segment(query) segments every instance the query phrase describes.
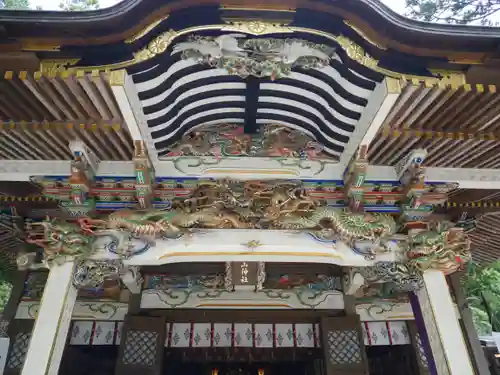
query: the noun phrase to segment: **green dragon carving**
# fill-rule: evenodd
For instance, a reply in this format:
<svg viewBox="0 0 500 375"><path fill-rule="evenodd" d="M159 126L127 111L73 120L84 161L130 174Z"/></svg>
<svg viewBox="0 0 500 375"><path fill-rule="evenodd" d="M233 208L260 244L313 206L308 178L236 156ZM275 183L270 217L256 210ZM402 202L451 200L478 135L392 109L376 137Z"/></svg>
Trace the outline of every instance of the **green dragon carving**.
<svg viewBox="0 0 500 375"><path fill-rule="evenodd" d="M130 245L129 236L126 232L122 232L114 230L103 230L92 234L84 232L79 224L48 219L42 222L30 224L33 227L41 226L43 230L33 230L25 241L37 245L43 248L44 254L44 261L49 263L55 261L63 261L68 257L81 258L85 259L92 255L97 249L95 245L98 238L105 236L111 239L109 245L114 247L116 253L126 256Z"/></svg>
<svg viewBox="0 0 500 375"><path fill-rule="evenodd" d="M465 264L471 260L470 241L462 228L451 228L452 224L444 222L439 225L433 230L421 231L410 235L407 244L402 244L403 250L403 258L396 262L377 262L373 267L360 267L355 269L364 277L366 285L377 283L393 283L399 291L415 291L423 287L422 273L428 270L438 270L447 275L463 268Z"/></svg>
<svg viewBox="0 0 500 375"><path fill-rule="evenodd" d="M471 244L465 232L460 228L452 228L452 223L444 222L436 226L436 230L428 230L419 232L409 236L408 246L406 254L408 264L423 272L428 269L436 269L441 271L446 274L452 273L463 267L471 258L470 248Z"/></svg>
<svg viewBox="0 0 500 375"><path fill-rule="evenodd" d="M397 228L395 220L391 215L379 213L354 213L331 207L319 207L309 216L298 217L288 216L281 216L273 222L279 227L285 229L308 229L321 228L327 231L330 230L342 240L354 247L356 241L367 240L374 241L377 246L387 237L396 233Z"/></svg>
<svg viewBox="0 0 500 375"><path fill-rule="evenodd" d="M188 229L197 226L207 228L244 227L248 227L239 221L238 215L235 213L222 211L215 208L210 208L193 212L186 212L179 210L123 210L117 211L109 215L105 220L100 219L82 218L78 220L85 232L91 233L108 229L129 231L133 236L159 238L178 238Z"/></svg>

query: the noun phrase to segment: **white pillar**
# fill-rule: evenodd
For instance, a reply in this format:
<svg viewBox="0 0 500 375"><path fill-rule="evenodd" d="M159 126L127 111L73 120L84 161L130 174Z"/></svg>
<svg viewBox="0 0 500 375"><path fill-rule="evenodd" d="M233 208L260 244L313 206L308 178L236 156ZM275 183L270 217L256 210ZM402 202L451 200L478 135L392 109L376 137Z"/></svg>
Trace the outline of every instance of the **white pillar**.
<svg viewBox="0 0 500 375"><path fill-rule="evenodd" d="M68 262L61 265L55 265L51 268L44 291L39 310L32 334L24 365L22 371L21 375L57 375L71 321L71 317L77 294L77 290L73 285L72 280L75 266L75 262Z"/></svg>
<svg viewBox="0 0 500 375"><path fill-rule="evenodd" d="M475 375L472 364L459 322L456 310L452 300L447 282L444 273L433 270L423 273L424 287L416 293L421 312L421 316L425 327L426 334L432 354L432 361L434 362L437 375Z"/></svg>

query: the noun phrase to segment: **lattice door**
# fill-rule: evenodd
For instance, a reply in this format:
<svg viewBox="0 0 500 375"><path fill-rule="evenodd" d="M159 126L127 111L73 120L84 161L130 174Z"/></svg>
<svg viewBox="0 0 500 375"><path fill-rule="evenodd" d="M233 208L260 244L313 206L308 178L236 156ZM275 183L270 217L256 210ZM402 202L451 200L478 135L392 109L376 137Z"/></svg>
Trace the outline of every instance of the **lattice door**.
<svg viewBox="0 0 500 375"><path fill-rule="evenodd" d="M150 317L132 316L126 318L123 328L120 346L120 352L116 367L115 375L130 375L134 374L147 375L161 375L164 348L166 323L164 317Z"/></svg>
<svg viewBox="0 0 500 375"><path fill-rule="evenodd" d="M5 367L4 375L20 375L25 360L34 323L34 320L26 320L13 320L9 326L8 332L10 339L10 345Z"/></svg>
<svg viewBox="0 0 500 375"><path fill-rule="evenodd" d="M368 366L364 346L360 320L358 316L349 316L347 317L326 318L322 320L321 329L326 375L363 375L368 374Z"/></svg>

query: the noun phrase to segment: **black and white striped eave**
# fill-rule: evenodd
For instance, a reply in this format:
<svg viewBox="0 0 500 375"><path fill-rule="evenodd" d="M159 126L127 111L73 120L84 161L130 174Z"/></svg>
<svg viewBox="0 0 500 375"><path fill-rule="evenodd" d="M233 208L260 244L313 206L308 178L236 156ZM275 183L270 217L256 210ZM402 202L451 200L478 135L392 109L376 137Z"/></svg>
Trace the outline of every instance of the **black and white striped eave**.
<svg viewBox="0 0 500 375"><path fill-rule="evenodd" d="M325 146L325 152L340 157L366 106L370 95L382 77L375 75L367 77L366 68L355 69L346 67L338 56L328 67L320 69L295 68L289 76L273 81L269 79L260 79L257 87L258 102L255 113L247 114L246 98L249 93L246 81L238 76L230 75L224 70L202 65L192 60L182 60L178 53L167 57L152 68L132 74L136 86L150 132L159 156L164 156L170 146L195 127L226 123L243 124L249 115L254 116L257 125L273 123L280 124L303 131Z"/></svg>

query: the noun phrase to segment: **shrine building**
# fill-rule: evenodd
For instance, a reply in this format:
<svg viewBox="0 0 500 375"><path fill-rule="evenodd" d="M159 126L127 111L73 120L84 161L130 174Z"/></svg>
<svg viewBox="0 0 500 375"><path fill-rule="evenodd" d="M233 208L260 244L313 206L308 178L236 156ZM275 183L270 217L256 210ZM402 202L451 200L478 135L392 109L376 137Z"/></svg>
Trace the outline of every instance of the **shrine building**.
<svg viewBox="0 0 500 375"><path fill-rule="evenodd" d="M500 71L499 28L429 24L406 19L375 0L309 1L125 0L110 8L88 12L0 11L0 241L2 265L14 284L1 321L0 365L5 375L191 375L382 375L482 375L490 373L460 286L461 275L470 262L486 263L500 258Z"/></svg>

